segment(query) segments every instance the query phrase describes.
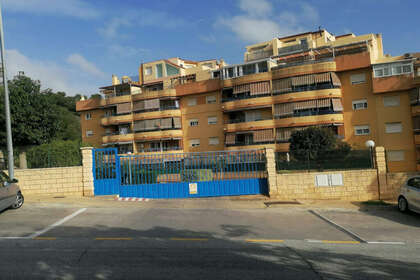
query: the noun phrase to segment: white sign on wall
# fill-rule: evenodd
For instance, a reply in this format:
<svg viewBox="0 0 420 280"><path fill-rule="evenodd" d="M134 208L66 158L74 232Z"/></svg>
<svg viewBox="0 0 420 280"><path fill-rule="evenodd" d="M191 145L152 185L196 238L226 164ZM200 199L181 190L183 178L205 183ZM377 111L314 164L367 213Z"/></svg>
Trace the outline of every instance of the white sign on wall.
<svg viewBox="0 0 420 280"><path fill-rule="evenodd" d="M197 194L198 192L197 183L189 183L189 194Z"/></svg>

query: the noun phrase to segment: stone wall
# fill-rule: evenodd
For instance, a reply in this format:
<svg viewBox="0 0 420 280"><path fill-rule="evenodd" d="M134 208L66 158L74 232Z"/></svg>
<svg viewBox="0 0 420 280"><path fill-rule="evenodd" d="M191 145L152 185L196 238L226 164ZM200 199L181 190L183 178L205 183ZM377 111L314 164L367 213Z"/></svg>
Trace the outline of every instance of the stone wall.
<svg viewBox="0 0 420 280"><path fill-rule="evenodd" d="M56 196L65 195L83 195L84 188L83 185L83 181L82 166L75 167L46 168L38 169L15 169L15 176L19 181L19 185L24 195L58 195Z"/></svg>
<svg viewBox="0 0 420 280"><path fill-rule="evenodd" d="M387 185L386 192L384 193L383 194L381 189L381 196L383 196L383 199L397 199L398 196L400 191L401 186L405 183L407 179L411 177L417 175L419 177L420 173L416 172L409 172L411 173L403 172L399 172L397 173L387 173Z"/></svg>
<svg viewBox="0 0 420 280"><path fill-rule="evenodd" d="M339 171L319 172L293 173L277 174L277 185L275 190L270 189L270 196L275 198L287 200L302 199L331 199L355 201L361 201L378 199L378 188L377 171L374 169L368 169L364 170L353 170ZM342 174L343 184L342 186L316 186L316 175Z"/></svg>

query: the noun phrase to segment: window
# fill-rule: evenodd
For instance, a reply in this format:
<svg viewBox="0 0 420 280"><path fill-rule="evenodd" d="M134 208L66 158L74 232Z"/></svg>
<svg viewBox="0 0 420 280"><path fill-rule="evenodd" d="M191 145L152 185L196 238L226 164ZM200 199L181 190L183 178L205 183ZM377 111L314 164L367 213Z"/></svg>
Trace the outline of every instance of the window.
<svg viewBox="0 0 420 280"><path fill-rule="evenodd" d="M197 104L197 98L189 98L187 102L188 106L196 106Z"/></svg>
<svg viewBox="0 0 420 280"><path fill-rule="evenodd" d="M176 75L179 74L179 70L178 68L168 64L166 64L167 75L170 76Z"/></svg>
<svg viewBox="0 0 420 280"><path fill-rule="evenodd" d="M243 75L247 75L256 73L256 64L247 64L242 66Z"/></svg>
<svg viewBox="0 0 420 280"><path fill-rule="evenodd" d="M358 126L354 126L355 135L368 135L370 134L370 130L369 125L360 125Z"/></svg>
<svg viewBox="0 0 420 280"><path fill-rule="evenodd" d="M85 118L86 120L90 120L92 118L91 113L86 113Z"/></svg>
<svg viewBox="0 0 420 280"><path fill-rule="evenodd" d="M86 130L86 137L90 137L93 136L93 131L92 130L88 130L87 132Z"/></svg>
<svg viewBox="0 0 420 280"><path fill-rule="evenodd" d="M394 123L386 123L385 125L385 129L386 133L401 133L402 131L402 126L401 122L396 122Z"/></svg>
<svg viewBox="0 0 420 280"><path fill-rule="evenodd" d="M218 78L220 78L220 71L215 71L213 72L212 73L212 77L213 79Z"/></svg>
<svg viewBox="0 0 420 280"><path fill-rule="evenodd" d="M405 151L399 150L397 151L387 151L386 156L387 156L387 160L390 162L403 161L405 157L404 152Z"/></svg>
<svg viewBox="0 0 420 280"><path fill-rule="evenodd" d="M145 70L145 75L152 75L152 67L148 66L150 67L146 67Z"/></svg>
<svg viewBox="0 0 420 280"><path fill-rule="evenodd" d="M258 65L258 72L261 73L268 72L268 70L267 61L262 61L264 62L260 62L256 65Z"/></svg>
<svg viewBox="0 0 420 280"><path fill-rule="evenodd" d="M112 116L112 111L106 111L105 113L105 117L109 117Z"/></svg>
<svg viewBox="0 0 420 280"><path fill-rule="evenodd" d="M219 145L219 138L217 137L209 137L209 145Z"/></svg>
<svg viewBox="0 0 420 280"><path fill-rule="evenodd" d="M163 77L163 69L162 64L157 64L155 65L156 69L156 78L160 78Z"/></svg>
<svg viewBox="0 0 420 280"><path fill-rule="evenodd" d="M216 96L214 95L209 95L211 96L206 96L206 103L209 104L216 104L217 100L216 101Z"/></svg>
<svg viewBox="0 0 420 280"><path fill-rule="evenodd" d="M420 177L416 177L414 178L410 178L412 179L408 180L407 185L408 186L420 189Z"/></svg>
<svg viewBox="0 0 420 280"><path fill-rule="evenodd" d="M196 147L200 146L200 139L192 139L189 141L190 147Z"/></svg>
<svg viewBox="0 0 420 280"><path fill-rule="evenodd" d="M208 118L208 124L217 124L217 117L213 116L209 117Z"/></svg>
<svg viewBox="0 0 420 280"><path fill-rule="evenodd" d="M353 110L358 110L367 109L368 107L367 99L363 99L359 100L355 100L352 102Z"/></svg>
<svg viewBox="0 0 420 280"><path fill-rule="evenodd" d="M398 106L400 105L400 97L398 96L385 96L387 97L383 97L383 102L385 107L389 107Z"/></svg>
<svg viewBox="0 0 420 280"><path fill-rule="evenodd" d="M378 78L379 77L383 77L397 75L408 74L413 73L413 65L412 61L406 61L402 62L398 62L383 64L374 65L373 67L374 77Z"/></svg>
<svg viewBox="0 0 420 280"><path fill-rule="evenodd" d="M197 119L190 119L189 122L189 126L194 127L194 126L198 126L199 124L199 120Z"/></svg>
<svg viewBox="0 0 420 280"><path fill-rule="evenodd" d="M355 74L350 76L351 83L352 85L365 83L366 81L366 77L365 73L361 73L359 74Z"/></svg>

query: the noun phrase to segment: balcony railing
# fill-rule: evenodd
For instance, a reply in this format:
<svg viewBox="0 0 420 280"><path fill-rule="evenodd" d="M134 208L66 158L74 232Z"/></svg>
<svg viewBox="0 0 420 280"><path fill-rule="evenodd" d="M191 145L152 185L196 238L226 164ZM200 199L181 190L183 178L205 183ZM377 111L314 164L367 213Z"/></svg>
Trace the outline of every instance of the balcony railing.
<svg viewBox="0 0 420 280"><path fill-rule="evenodd" d="M306 44L297 44L299 45L294 45L290 46L282 47L278 49L278 55L280 56L284 56L284 55L296 53L301 52L308 50L308 45Z"/></svg>
<svg viewBox="0 0 420 280"><path fill-rule="evenodd" d="M179 109L179 106L178 106L172 105L174 106L162 106L159 108L149 109L135 110L132 112L139 113L151 112L162 111L171 110L175 110Z"/></svg>
<svg viewBox="0 0 420 280"><path fill-rule="evenodd" d="M242 146L259 145L273 144L276 142L274 141L257 142L252 141L240 142L237 141L235 144L225 144L227 148L228 147Z"/></svg>
<svg viewBox="0 0 420 280"><path fill-rule="evenodd" d="M269 93L267 94L254 95L246 94L237 94L233 96L228 96L222 97L222 102L226 102L235 101L241 100L254 98L263 97L271 96L271 94Z"/></svg>
<svg viewBox="0 0 420 280"><path fill-rule="evenodd" d="M225 120L225 124L234 124L239 123L250 122L259 121L272 120L272 118L260 118L252 120L247 120L244 118L238 118L236 119L230 119L226 121Z"/></svg>
<svg viewBox="0 0 420 280"><path fill-rule="evenodd" d="M125 135L133 133L133 131L129 130L128 131L124 133L118 132L120 131L106 133L101 136L108 136L121 135Z"/></svg>
<svg viewBox="0 0 420 280"><path fill-rule="evenodd" d="M180 126L179 128L171 127L173 128L153 128L142 130L135 130L135 133L139 133L150 132L159 131L176 130L181 130Z"/></svg>
<svg viewBox="0 0 420 280"><path fill-rule="evenodd" d="M170 147L154 148L138 149L139 154L140 153L155 152L178 151L183 149L182 148L178 146L173 146L175 147Z"/></svg>
<svg viewBox="0 0 420 280"><path fill-rule="evenodd" d="M255 51L247 53L246 58L247 61L250 61L262 59L271 57L273 54L273 50L262 50L258 51Z"/></svg>
<svg viewBox="0 0 420 280"><path fill-rule="evenodd" d="M307 60L291 62L285 62L283 63L280 61L277 66L271 68L271 71L290 67L297 66L305 65L322 63L327 62L333 62L334 60L334 58L332 54L331 53L330 57L320 59L312 60Z"/></svg>
<svg viewBox="0 0 420 280"><path fill-rule="evenodd" d="M297 92L301 92L317 90L331 89L340 88L340 87L335 86L331 83L322 83L324 84L320 84L301 86L292 86L292 89L288 91L280 92L273 93L273 95L279 95L292 93Z"/></svg>
<svg viewBox="0 0 420 280"><path fill-rule="evenodd" d="M276 116L273 118L277 119L281 119L298 117L315 116L319 115L338 114L342 114L341 110L340 112L339 110L338 112L331 109L329 110L315 111L309 110L301 111L297 111L292 114L283 116Z"/></svg>

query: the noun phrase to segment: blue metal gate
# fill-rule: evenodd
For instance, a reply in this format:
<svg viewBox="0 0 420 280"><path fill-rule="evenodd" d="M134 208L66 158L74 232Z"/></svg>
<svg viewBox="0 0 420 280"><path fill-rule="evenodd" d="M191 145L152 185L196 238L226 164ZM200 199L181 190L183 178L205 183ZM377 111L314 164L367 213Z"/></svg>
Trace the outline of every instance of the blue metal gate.
<svg viewBox="0 0 420 280"><path fill-rule="evenodd" d="M93 165L94 187L94 195L111 195L119 193L120 181L120 163L118 155L116 148L108 148L104 149L93 149Z"/></svg>
<svg viewBox="0 0 420 280"><path fill-rule="evenodd" d="M265 150L242 150L238 151L204 152L200 153L185 153L142 155L125 155L115 156L115 161L107 160L107 165L115 168L115 172L110 174L112 178L99 179L104 183L98 184L100 191L96 191L96 183L98 175L95 179L95 194L117 194L121 197L160 198L178 198L224 196L259 194L268 194ZM96 151L103 151L109 149L100 149ZM96 158L94 163L98 166ZM111 188L109 184L115 184Z"/></svg>

